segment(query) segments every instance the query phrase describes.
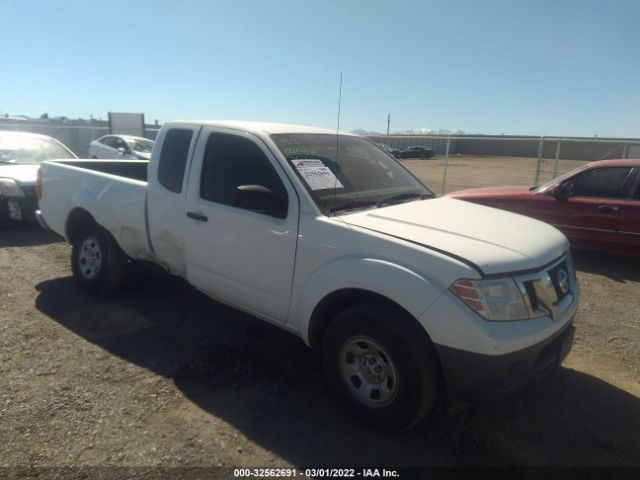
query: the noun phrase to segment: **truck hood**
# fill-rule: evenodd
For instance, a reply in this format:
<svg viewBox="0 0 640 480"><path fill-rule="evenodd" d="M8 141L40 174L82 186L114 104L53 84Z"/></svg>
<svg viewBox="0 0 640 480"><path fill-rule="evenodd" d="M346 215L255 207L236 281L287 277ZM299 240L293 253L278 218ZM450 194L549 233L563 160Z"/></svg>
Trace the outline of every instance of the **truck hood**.
<svg viewBox="0 0 640 480"><path fill-rule="evenodd" d="M410 202L398 205L343 215L339 218L348 224L407 241L464 261L487 275L536 269L558 258L568 249L568 241L561 232L549 225L531 218L496 209L454 199L444 197L435 199Z"/></svg>
<svg viewBox="0 0 640 480"><path fill-rule="evenodd" d="M519 196L531 196L535 194L535 192L529 190L529 187L523 186L498 186L496 187L490 187L461 190L446 195L449 197L462 199L473 198L495 198Z"/></svg>
<svg viewBox="0 0 640 480"><path fill-rule="evenodd" d="M22 164L0 164L0 178L10 178L22 184L33 184L36 182L37 172L40 166L39 164L30 164L26 165Z"/></svg>

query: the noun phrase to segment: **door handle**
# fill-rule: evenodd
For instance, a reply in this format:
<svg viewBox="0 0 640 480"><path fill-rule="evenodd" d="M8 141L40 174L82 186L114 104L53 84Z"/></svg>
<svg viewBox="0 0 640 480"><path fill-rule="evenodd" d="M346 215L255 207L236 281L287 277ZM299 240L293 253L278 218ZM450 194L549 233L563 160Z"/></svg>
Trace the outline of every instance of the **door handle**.
<svg viewBox="0 0 640 480"><path fill-rule="evenodd" d="M206 222L208 221L208 217L202 214L194 212L187 212L187 217L199 221Z"/></svg>
<svg viewBox="0 0 640 480"><path fill-rule="evenodd" d="M616 211L618 210L618 206L610 205L601 205L597 207L599 211L607 213L611 213Z"/></svg>

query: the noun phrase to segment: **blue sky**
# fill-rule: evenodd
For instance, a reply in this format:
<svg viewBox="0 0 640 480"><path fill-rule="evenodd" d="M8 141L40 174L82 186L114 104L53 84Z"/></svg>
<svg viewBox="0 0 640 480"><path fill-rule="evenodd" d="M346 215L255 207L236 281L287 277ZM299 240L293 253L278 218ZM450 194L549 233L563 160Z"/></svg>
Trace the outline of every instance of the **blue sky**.
<svg viewBox="0 0 640 480"><path fill-rule="evenodd" d="M144 112L148 121L187 118L260 120L335 127L340 71L344 74L341 128L385 131L387 112L392 114L392 131L428 127L487 133L640 137L640 0L442 0L438 1L280 0L215 1L211 0L100 0L0 0L0 113L106 117L108 111Z"/></svg>

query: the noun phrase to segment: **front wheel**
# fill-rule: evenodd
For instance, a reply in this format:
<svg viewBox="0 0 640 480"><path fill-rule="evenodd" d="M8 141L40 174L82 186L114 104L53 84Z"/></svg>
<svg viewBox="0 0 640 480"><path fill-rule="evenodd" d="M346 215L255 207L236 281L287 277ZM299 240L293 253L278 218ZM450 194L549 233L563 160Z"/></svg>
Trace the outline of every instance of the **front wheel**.
<svg viewBox="0 0 640 480"><path fill-rule="evenodd" d="M433 346L414 319L401 309L383 304L372 303L355 306L339 314L329 327L325 336L322 349L323 365L329 381L345 405L356 418L367 425L387 431L408 429L422 421L435 407L440 391L440 377L437 359Z"/></svg>
<svg viewBox="0 0 640 480"><path fill-rule="evenodd" d="M74 279L80 288L92 294L106 293L115 290L121 286L125 279L127 262L127 257L108 231L96 224L89 224L82 231L72 246L71 262Z"/></svg>

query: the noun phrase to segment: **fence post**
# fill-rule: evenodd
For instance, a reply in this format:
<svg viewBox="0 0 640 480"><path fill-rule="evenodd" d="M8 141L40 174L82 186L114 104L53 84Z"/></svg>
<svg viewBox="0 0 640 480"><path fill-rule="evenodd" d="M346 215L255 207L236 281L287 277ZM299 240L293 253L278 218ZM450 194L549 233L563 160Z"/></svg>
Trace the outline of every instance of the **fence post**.
<svg viewBox="0 0 640 480"><path fill-rule="evenodd" d="M537 186L539 185L539 181L541 165L542 156L543 152L544 136L541 136L540 139L538 148L538 152L536 170L534 185Z"/></svg>
<svg viewBox="0 0 640 480"><path fill-rule="evenodd" d="M551 178L556 178L557 176L559 160L560 151L561 147L561 141L562 140L558 139L557 144L555 157L553 177Z"/></svg>
<svg viewBox="0 0 640 480"><path fill-rule="evenodd" d="M626 159L628 155L628 144L624 144L623 149L622 155L622 159Z"/></svg>
<svg viewBox="0 0 640 480"><path fill-rule="evenodd" d="M446 183L448 166L448 162L450 150L450 137L447 137L445 156L444 168L441 195L444 195L446 192Z"/></svg>

